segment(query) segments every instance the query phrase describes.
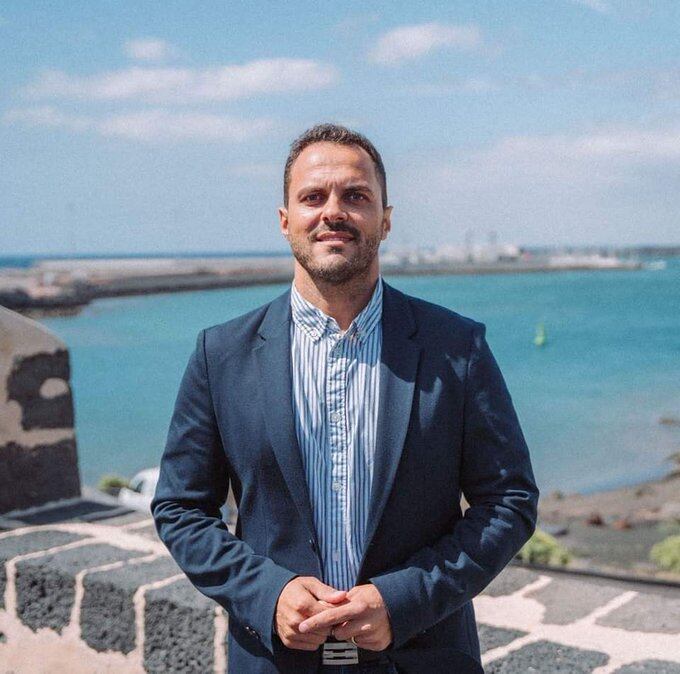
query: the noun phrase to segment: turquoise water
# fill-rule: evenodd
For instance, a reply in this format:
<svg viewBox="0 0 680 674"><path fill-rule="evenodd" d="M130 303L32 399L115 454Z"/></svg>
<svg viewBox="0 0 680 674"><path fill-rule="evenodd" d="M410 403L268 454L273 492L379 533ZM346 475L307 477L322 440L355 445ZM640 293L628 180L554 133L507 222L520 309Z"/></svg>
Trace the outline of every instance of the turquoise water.
<svg viewBox="0 0 680 674"><path fill-rule="evenodd" d="M586 491L631 483L665 474L671 465L663 459L680 448L680 429L658 424L660 415L680 416L680 260L674 259L662 270L544 273L487 276L387 277L400 290L452 308L487 324L487 336L506 377L530 447L537 478L544 492L554 489ZM128 475L159 462L179 381L199 329L242 314L281 293L286 286L279 285L104 300L96 302L77 316L43 320L71 349L80 466L84 483L94 484L103 473L113 472ZM549 341L543 349L532 343L537 322L544 321Z"/></svg>

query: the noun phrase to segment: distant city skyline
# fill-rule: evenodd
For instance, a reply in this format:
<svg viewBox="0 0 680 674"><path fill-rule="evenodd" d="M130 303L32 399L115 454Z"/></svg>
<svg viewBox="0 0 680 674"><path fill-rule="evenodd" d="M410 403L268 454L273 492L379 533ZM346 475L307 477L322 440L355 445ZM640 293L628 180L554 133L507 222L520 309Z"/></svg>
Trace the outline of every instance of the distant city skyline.
<svg viewBox="0 0 680 674"><path fill-rule="evenodd" d="M389 200L395 207L389 245L464 244L468 230L481 242L493 230L499 241L527 246L680 244L680 3L669 0L567 0L467 3L346 2L336 9L296 0L286 3L164 2L25 2L6 0L0 6L0 40L4 44L0 76L0 255L284 251L275 208L282 202L282 170L290 141L308 126L323 121L342 122L367 134L381 151L387 168Z"/></svg>

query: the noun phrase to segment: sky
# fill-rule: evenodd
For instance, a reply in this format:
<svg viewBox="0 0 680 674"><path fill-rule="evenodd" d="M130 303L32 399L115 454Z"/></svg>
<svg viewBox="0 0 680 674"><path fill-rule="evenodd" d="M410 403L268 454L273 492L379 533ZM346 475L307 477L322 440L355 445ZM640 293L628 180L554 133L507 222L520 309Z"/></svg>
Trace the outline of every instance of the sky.
<svg viewBox="0 0 680 674"><path fill-rule="evenodd" d="M494 231L499 241L524 245L680 244L680 3L675 0L508 0L320 3L289 0L282 2L99 0L1 0L0 5L0 255L285 251L276 211L282 200L282 170L291 140L311 125L330 120L364 132L380 150L386 166L394 226L387 243L402 246L484 242Z"/></svg>

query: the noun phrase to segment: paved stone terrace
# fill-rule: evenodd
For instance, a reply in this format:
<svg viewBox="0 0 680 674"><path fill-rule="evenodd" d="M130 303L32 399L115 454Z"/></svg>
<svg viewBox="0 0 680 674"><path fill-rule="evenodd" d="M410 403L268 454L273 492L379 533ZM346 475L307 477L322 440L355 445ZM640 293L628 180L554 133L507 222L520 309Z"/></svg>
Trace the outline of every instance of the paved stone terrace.
<svg viewBox="0 0 680 674"><path fill-rule="evenodd" d="M561 573L546 573L510 566L474 601L482 645L484 669L488 674L542 672L548 673L637 674L680 674L680 589L639 583L613 581Z"/></svg>
<svg viewBox="0 0 680 674"><path fill-rule="evenodd" d="M128 672L226 672L227 618L224 611L198 593L184 577L156 536L152 521L142 514L130 513L91 522L91 508L61 508L61 518L53 511L37 515L19 527L0 532L0 672L14 674ZM511 565L475 601L486 673L680 674L680 589L536 571Z"/></svg>

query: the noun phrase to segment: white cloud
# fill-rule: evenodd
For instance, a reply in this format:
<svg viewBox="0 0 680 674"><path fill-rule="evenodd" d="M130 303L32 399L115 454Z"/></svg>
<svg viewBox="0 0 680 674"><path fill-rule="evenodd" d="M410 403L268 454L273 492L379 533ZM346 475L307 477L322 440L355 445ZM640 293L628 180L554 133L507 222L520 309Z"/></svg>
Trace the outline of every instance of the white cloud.
<svg viewBox="0 0 680 674"><path fill-rule="evenodd" d="M155 109L129 113L104 115L100 117L73 115L48 107L8 110L3 117L3 121L8 124L19 124L30 127L45 127L62 128L75 131L91 131L107 137L117 137L143 142L206 141L237 142L264 135L274 129L274 121L265 118L241 119L227 115L193 112L176 112L160 109Z"/></svg>
<svg viewBox="0 0 680 674"><path fill-rule="evenodd" d="M374 62L387 65L395 64L405 61L416 59L438 49L449 48L464 51L474 50L483 44L479 27L472 25L458 25L433 23L403 26L386 33L379 38L375 47L370 51L369 58Z"/></svg>
<svg viewBox="0 0 680 674"><path fill-rule="evenodd" d="M444 183L477 193L481 190L498 190L515 194L569 192L587 193L617 184L626 184L636 172L673 166L680 170L680 124L663 129L649 130L630 128L605 129L581 134L526 135L506 137L488 148L469 153L456 153L450 158L422 171L424 175L438 176Z"/></svg>
<svg viewBox="0 0 680 674"><path fill-rule="evenodd" d="M674 188L680 178L680 123L654 128L628 127L603 128L581 133L505 137L489 147L472 151L461 149L436 157L425 155L418 158L411 153L393 173L391 193L400 196L394 222L417 222L430 233L433 242L462 243L465 229L473 230L479 238L491 229L497 231L501 240L540 243L615 243L678 238L672 234L680 207L680 193ZM404 238L410 236L406 225Z"/></svg>
<svg viewBox="0 0 680 674"><path fill-rule="evenodd" d="M85 130L91 127L91 118L64 113L50 106L43 106L45 107L21 108L7 110L2 117L4 123L9 124L19 124L30 127L56 127L67 128L73 130Z"/></svg>
<svg viewBox="0 0 680 674"><path fill-rule="evenodd" d="M155 38L145 38L126 41L123 47L124 52L130 59L153 62L158 62L166 60L175 55L176 51L174 47L164 40Z"/></svg>
<svg viewBox="0 0 680 674"><path fill-rule="evenodd" d="M307 59L276 58L252 61L242 65L234 65L200 69L176 68L146 68L136 67L84 77L73 76L61 71L49 71L42 74L37 81L24 89L24 93L30 97L40 99L62 98L84 100L131 100L158 103L187 103L225 101L273 93L282 93L325 88L336 81L337 73L331 66Z"/></svg>
<svg viewBox="0 0 680 674"><path fill-rule="evenodd" d="M245 120L226 115L189 112L171 112L163 110L149 110L135 113L113 115L99 123L99 129L101 134L145 141L188 140L192 139L236 142L264 134L272 129L273 123L267 119L255 119Z"/></svg>
<svg viewBox="0 0 680 674"><path fill-rule="evenodd" d="M585 160L620 160L631 162L680 159L680 126L659 130L615 129L595 132L578 136L559 135L545 136L520 136L507 139L496 147L496 152L500 158L507 155L538 159L549 159L574 161Z"/></svg>
<svg viewBox="0 0 680 674"><path fill-rule="evenodd" d="M547 75L539 73L531 73L524 75L501 78L492 78L483 74L454 78L439 78L430 82L406 85L399 89L398 93L406 95L442 96L461 93L483 94L503 90L516 90L518 96L539 91L589 91L613 93L620 96L624 95L669 100L680 98L680 68L659 68L616 69L601 71L589 71L582 68L577 68Z"/></svg>

